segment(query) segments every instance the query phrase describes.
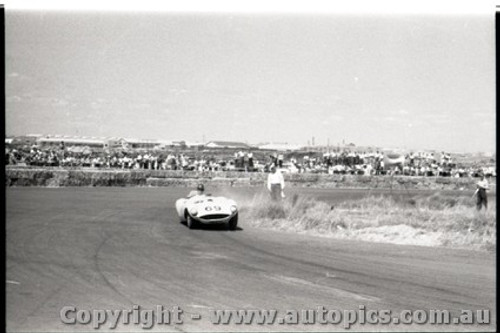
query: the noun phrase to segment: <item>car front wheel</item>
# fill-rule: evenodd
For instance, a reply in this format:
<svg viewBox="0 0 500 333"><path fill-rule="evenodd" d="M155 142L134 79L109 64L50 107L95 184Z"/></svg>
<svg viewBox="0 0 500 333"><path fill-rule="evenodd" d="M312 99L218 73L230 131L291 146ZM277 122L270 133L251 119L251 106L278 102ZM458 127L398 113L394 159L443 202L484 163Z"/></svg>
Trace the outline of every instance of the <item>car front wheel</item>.
<svg viewBox="0 0 500 333"><path fill-rule="evenodd" d="M236 214L228 223L228 229L231 230L235 230L237 228L238 220L238 215Z"/></svg>
<svg viewBox="0 0 500 333"><path fill-rule="evenodd" d="M197 224L196 225L196 221L189 215L188 214L186 221L187 227L190 229L195 229Z"/></svg>

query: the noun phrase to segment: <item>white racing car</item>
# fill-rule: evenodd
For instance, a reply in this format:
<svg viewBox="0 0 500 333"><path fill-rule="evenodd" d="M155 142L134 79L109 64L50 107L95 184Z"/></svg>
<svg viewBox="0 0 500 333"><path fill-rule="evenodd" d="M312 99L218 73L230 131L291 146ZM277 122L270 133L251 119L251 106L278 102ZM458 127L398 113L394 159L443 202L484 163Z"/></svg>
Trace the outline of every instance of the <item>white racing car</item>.
<svg viewBox="0 0 500 333"><path fill-rule="evenodd" d="M238 222L238 210L236 202L230 199L223 197L215 197L204 195L197 195L190 198L181 198L176 201L176 209L181 222L185 222L190 229L196 228L199 223L204 224L227 224L229 230L235 230Z"/></svg>

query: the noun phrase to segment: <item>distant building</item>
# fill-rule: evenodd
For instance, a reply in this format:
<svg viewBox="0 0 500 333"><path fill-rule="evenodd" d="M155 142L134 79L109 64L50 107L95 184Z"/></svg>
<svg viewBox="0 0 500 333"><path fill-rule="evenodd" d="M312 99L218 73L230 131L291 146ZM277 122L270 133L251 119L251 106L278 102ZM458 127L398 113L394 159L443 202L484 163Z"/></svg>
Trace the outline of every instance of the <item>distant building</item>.
<svg viewBox="0 0 500 333"><path fill-rule="evenodd" d="M62 142L65 147L70 147L75 146L95 148L105 148L107 142L105 138L91 137L81 137L63 136L54 136L50 136L40 137L36 140L36 144L41 148L59 147Z"/></svg>
<svg viewBox="0 0 500 333"><path fill-rule="evenodd" d="M185 141L181 140L179 141L172 141L172 145L175 147L186 148L187 146Z"/></svg>
<svg viewBox="0 0 500 333"><path fill-rule="evenodd" d="M139 139L123 139L121 140L122 146L122 148L127 149L154 149L159 148L162 146L162 142L158 141L159 140Z"/></svg>
<svg viewBox="0 0 500 333"><path fill-rule="evenodd" d="M30 146L35 145L37 140L41 135L32 134L28 134L29 135L18 136L14 136L10 138L13 140L9 144L22 146L25 145Z"/></svg>
<svg viewBox="0 0 500 333"><path fill-rule="evenodd" d="M123 143L125 139L116 137L110 137L108 138L104 138L104 148L112 149L116 149L123 148Z"/></svg>
<svg viewBox="0 0 500 333"><path fill-rule="evenodd" d="M183 141L164 141L148 139L127 138L115 137L80 137L56 135L45 135L32 140L32 142L37 144L41 148L57 147L64 143L64 147L77 147L75 146L85 147L107 149L130 149L147 150L162 149L166 147L186 147L186 143Z"/></svg>
<svg viewBox="0 0 500 333"><path fill-rule="evenodd" d="M187 147L204 147L205 145L204 143L196 142L187 142L185 143Z"/></svg>
<svg viewBox="0 0 500 333"><path fill-rule="evenodd" d="M249 145L245 143L238 142L224 141L209 141L205 146L205 147L210 148L220 148L241 149L249 149L254 148Z"/></svg>
<svg viewBox="0 0 500 333"><path fill-rule="evenodd" d="M257 147L261 150L267 150L286 151L297 151L299 150L303 147L299 145L290 144L286 143L268 143L260 145Z"/></svg>
<svg viewBox="0 0 500 333"><path fill-rule="evenodd" d="M482 152L478 154L483 157L491 158L495 155L494 154L493 152Z"/></svg>

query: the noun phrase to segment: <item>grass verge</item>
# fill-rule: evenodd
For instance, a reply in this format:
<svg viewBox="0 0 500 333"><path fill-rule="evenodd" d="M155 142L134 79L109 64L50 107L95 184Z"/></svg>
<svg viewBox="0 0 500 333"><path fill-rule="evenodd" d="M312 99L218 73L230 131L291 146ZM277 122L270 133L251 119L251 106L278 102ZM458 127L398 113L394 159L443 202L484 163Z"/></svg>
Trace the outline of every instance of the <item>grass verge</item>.
<svg viewBox="0 0 500 333"><path fill-rule="evenodd" d="M325 236L340 239L351 239L389 243L447 247L494 251L496 246L496 202L491 202L488 210L476 211L473 200L469 198L444 196L438 193L432 195L419 196L404 200L397 200L389 196L368 196L358 201L349 201L333 206L310 197L295 194L279 203L270 201L268 196L262 193L255 195L251 201L243 204L240 210L245 214L252 225L256 227Z"/></svg>

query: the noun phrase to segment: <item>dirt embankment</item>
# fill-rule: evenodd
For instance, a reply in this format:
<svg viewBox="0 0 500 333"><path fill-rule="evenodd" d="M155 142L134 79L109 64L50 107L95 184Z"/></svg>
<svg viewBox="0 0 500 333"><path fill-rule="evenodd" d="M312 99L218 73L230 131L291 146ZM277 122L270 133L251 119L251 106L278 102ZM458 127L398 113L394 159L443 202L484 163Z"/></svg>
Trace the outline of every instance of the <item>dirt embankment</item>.
<svg viewBox="0 0 500 333"><path fill-rule="evenodd" d="M197 183L201 182L205 183L210 182L212 186L261 186L266 182L267 174L263 173L229 172L166 171L162 170L118 170L84 169L38 168L7 167L5 171L5 186L43 186L54 187L77 186L184 186L191 187ZM326 174L285 174L285 180L289 186L298 187L341 188L417 189L438 190L473 190L478 179L466 178L383 176L327 175ZM489 180L494 190L495 180Z"/></svg>

